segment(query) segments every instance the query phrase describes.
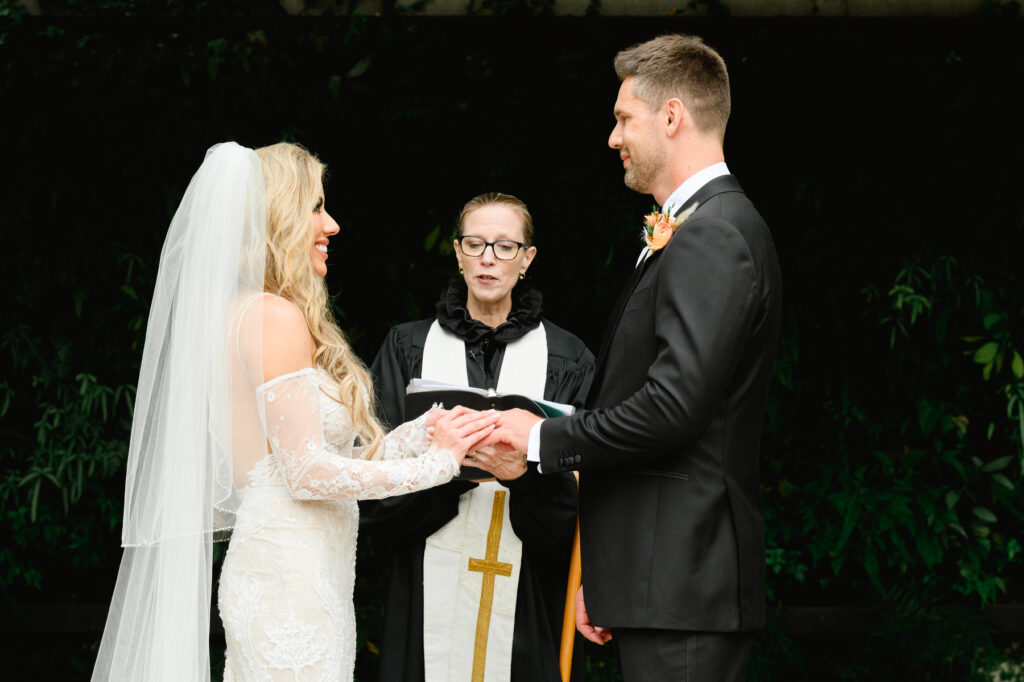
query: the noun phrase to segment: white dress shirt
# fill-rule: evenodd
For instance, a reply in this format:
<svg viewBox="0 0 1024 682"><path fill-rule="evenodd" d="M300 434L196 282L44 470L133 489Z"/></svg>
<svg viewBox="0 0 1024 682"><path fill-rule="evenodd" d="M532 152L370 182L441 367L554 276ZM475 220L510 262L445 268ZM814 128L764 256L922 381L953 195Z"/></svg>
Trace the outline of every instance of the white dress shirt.
<svg viewBox="0 0 1024 682"><path fill-rule="evenodd" d="M661 210L673 214L681 207L701 188L715 178L730 174L725 161L716 163L697 172L685 181L669 195ZM645 245L636 263L638 266L650 253L649 248Z"/></svg>
<svg viewBox="0 0 1024 682"><path fill-rule="evenodd" d="M723 160L693 174L671 193L663 205L662 210L673 213L682 206L704 186L715 178L730 174L726 164ZM540 432L543 419L534 424L529 433L527 456L527 461L540 462ZM645 246L637 260L636 265L638 267L650 253L649 248Z"/></svg>

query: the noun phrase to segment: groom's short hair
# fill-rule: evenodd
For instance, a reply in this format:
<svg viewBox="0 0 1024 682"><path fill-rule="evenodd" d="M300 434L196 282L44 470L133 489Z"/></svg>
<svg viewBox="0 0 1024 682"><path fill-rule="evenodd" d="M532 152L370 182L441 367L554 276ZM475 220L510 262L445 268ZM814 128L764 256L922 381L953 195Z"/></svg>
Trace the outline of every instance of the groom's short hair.
<svg viewBox="0 0 1024 682"><path fill-rule="evenodd" d="M678 97L688 109L698 129L703 132L716 132L723 139L731 108L728 72L724 60L714 49L708 46L697 36L674 34L663 35L620 51L615 57L614 67L621 82L635 75L632 89L635 96L645 101L652 110L658 110L666 100Z"/></svg>

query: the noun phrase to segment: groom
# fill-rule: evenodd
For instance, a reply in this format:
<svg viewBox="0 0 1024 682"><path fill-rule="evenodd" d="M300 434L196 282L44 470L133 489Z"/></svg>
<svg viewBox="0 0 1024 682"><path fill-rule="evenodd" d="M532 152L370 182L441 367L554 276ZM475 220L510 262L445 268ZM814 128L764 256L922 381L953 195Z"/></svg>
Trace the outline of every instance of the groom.
<svg viewBox="0 0 1024 682"><path fill-rule="evenodd" d="M525 411L505 411L492 440L507 444L503 450L478 453L478 464L494 466L503 459L538 460L544 474L579 469L583 587L576 596L577 629L594 642L617 641L624 680L680 680L718 682L743 679L755 631L763 627L765 610L763 518L759 498L759 440L780 324L781 275L769 229L724 163L723 140L730 109L729 79L723 59L697 37L668 34L618 53L614 67L622 82L614 108L616 123L608 142L622 159L627 187L654 196L663 210L686 218L662 248L645 248L630 280L614 308L602 347L586 410L569 417L542 420Z"/></svg>

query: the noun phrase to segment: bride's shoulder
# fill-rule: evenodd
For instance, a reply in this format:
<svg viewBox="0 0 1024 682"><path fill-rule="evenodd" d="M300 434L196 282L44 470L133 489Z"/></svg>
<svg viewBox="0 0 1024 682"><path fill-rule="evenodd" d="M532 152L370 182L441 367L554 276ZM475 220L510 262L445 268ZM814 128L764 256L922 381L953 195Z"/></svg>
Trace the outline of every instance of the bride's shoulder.
<svg viewBox="0 0 1024 682"><path fill-rule="evenodd" d="M271 320L276 324L300 325L306 327L305 317L303 311L293 302L283 297L273 294L265 293L262 299L264 320Z"/></svg>
<svg viewBox="0 0 1024 682"><path fill-rule="evenodd" d="M266 295L263 302L263 338L264 376L269 377L311 366L315 345L303 312L296 304L280 296Z"/></svg>

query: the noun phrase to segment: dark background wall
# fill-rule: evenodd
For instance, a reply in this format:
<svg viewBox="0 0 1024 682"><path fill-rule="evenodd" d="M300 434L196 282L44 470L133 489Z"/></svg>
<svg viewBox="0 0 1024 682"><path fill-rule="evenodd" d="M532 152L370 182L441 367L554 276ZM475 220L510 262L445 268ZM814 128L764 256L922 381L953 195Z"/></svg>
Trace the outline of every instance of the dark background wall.
<svg viewBox="0 0 1024 682"><path fill-rule="evenodd" d="M639 218L653 202L624 188L616 154L606 146L617 82L610 65L616 50L666 31L695 32L721 51L731 70L734 110L726 140L726 161L772 226L784 271L787 320L768 419L763 462L773 620L754 660L756 678L868 679L925 669L930 679L961 679L1007 654L1012 642L978 614L981 605L1018 603L1021 593L1020 435L1012 395L1022 386L1012 361L1021 346L1022 130L1016 101L1024 73L1021 20L984 16L945 20L477 17L290 17L272 7L256 14L218 12L202 7L190 15L0 16L5 179L0 185L0 275L3 289L0 390L1 597L10 613L27 613L34 604L104 604L116 571L128 404L162 237L181 193L209 145L229 138L252 147L287 139L306 144L329 165L328 208L341 224L327 279L343 328L368 363L391 324L428 315L455 262L446 246L461 204L483 190L513 192L531 206L540 252L529 278L544 291L546 315L597 348L609 306L639 250ZM789 606L869 606L877 617L851 641L787 633L780 615ZM97 632L56 635L72 643L65 679L88 667ZM375 617L373 573L359 586L364 635ZM985 377L977 350L991 341L1002 356ZM23 634L17 660L30 662L46 655L26 653L39 635ZM594 653L592 679L614 678L602 654ZM902 646L924 630L934 635L926 646ZM366 679L372 679L372 654L361 653Z"/></svg>

